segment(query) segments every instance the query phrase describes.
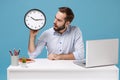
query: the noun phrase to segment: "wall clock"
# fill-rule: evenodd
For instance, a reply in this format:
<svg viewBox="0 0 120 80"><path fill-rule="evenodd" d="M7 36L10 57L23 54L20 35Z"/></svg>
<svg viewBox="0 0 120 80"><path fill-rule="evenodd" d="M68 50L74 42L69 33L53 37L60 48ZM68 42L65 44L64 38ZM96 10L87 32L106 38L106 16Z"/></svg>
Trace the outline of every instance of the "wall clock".
<svg viewBox="0 0 120 80"><path fill-rule="evenodd" d="M45 15L41 10L37 9L32 9L30 10L25 14L24 19L25 24L29 29L34 30L38 30L44 27L46 23L46 16Z"/></svg>

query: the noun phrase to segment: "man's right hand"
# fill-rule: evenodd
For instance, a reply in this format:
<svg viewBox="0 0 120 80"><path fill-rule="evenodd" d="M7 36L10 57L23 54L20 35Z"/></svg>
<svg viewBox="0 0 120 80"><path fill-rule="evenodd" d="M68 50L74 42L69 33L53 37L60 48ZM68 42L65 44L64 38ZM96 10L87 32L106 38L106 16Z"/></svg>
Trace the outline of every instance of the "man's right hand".
<svg viewBox="0 0 120 80"><path fill-rule="evenodd" d="M34 37L38 34L39 30L30 30L30 37Z"/></svg>

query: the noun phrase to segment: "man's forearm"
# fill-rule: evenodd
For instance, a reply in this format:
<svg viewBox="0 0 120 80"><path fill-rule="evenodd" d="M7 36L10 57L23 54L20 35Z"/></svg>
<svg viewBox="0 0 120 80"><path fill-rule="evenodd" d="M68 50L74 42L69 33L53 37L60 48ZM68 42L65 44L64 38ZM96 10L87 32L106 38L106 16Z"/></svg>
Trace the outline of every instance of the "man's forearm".
<svg viewBox="0 0 120 80"><path fill-rule="evenodd" d="M35 37L30 37L29 39L29 43L28 48L29 52L31 53L35 51Z"/></svg>
<svg viewBox="0 0 120 80"><path fill-rule="evenodd" d="M67 54L49 54L52 55L52 59L55 60L75 60L75 58L73 54L74 53L71 53ZM50 55L49 58L51 57Z"/></svg>
<svg viewBox="0 0 120 80"><path fill-rule="evenodd" d="M73 53L68 53L70 54L61 54L61 58L64 60L74 60L75 59Z"/></svg>

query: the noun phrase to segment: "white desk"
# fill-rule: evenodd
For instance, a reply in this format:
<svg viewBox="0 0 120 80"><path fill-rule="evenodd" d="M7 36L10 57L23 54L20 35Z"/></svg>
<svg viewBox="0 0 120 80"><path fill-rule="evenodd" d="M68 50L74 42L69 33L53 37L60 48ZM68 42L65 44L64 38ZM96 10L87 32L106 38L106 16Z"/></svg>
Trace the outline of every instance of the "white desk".
<svg viewBox="0 0 120 80"><path fill-rule="evenodd" d="M80 66L74 64L73 61L74 60L57 60L53 61L46 59L35 59L35 62L27 64L28 67L26 68L24 68L20 66L9 66L7 69L7 79L10 80L120 80L118 79L119 73L119 69L115 66L98 67L96 68L84 68Z"/></svg>

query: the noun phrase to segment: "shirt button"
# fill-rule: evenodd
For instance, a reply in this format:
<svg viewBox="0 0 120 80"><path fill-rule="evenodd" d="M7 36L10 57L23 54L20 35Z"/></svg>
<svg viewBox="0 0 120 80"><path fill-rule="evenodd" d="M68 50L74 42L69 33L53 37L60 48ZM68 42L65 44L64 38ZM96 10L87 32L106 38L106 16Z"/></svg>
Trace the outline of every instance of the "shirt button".
<svg viewBox="0 0 120 80"><path fill-rule="evenodd" d="M62 44L62 42L59 43Z"/></svg>

